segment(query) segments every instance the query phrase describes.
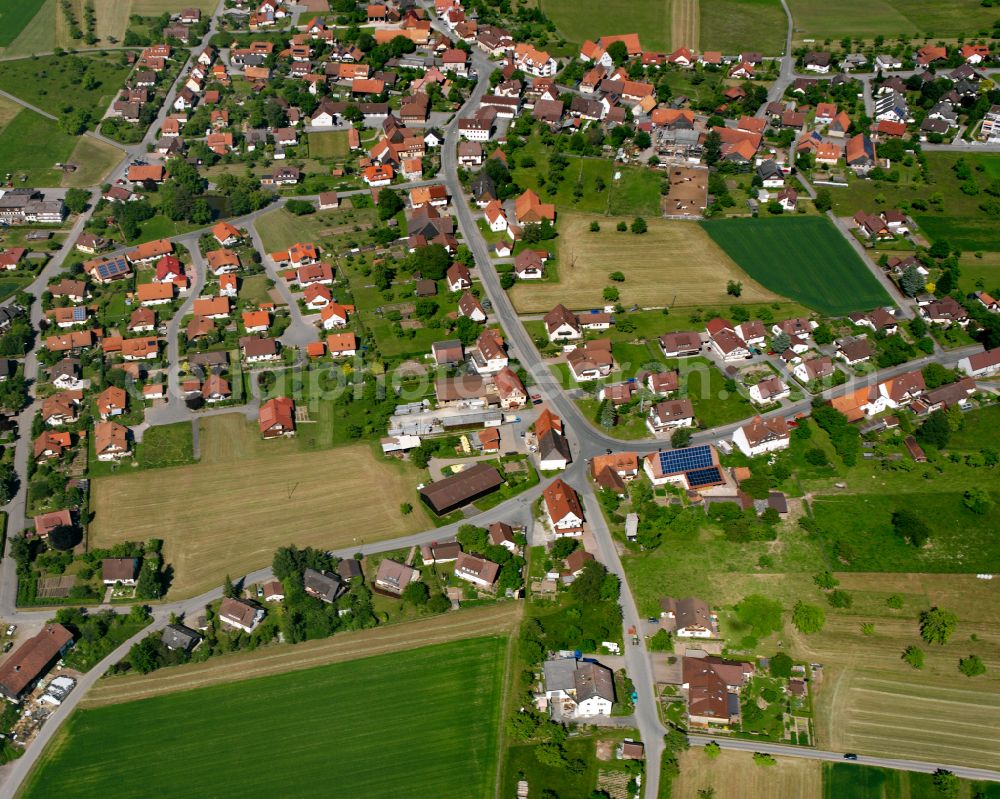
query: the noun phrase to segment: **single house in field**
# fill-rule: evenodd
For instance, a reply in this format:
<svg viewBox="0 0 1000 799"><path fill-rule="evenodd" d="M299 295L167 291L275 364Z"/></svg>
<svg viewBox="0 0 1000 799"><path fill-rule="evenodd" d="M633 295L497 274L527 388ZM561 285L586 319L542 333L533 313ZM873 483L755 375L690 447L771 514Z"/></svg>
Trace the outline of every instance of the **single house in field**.
<svg viewBox="0 0 1000 799"><path fill-rule="evenodd" d="M661 626L678 637L687 638L711 638L718 635L718 618L716 614L712 613L707 603L699 599L692 597L677 599L670 597L664 597L660 599L661 614Z"/></svg>
<svg viewBox="0 0 1000 799"><path fill-rule="evenodd" d="M282 602L285 598L284 587L280 581L272 579L264 583L262 587L264 602Z"/></svg>
<svg viewBox="0 0 1000 799"><path fill-rule="evenodd" d="M275 397L263 403L260 407L258 414L259 431L264 439L293 436L295 431L295 410L294 401L287 397Z"/></svg>
<svg viewBox="0 0 1000 799"><path fill-rule="evenodd" d="M984 377L993 376L1000 373L1000 348L995 348L960 359L957 365L959 370L972 377Z"/></svg>
<svg viewBox="0 0 1000 799"><path fill-rule="evenodd" d="M374 580L374 587L384 593L400 596L410 583L419 579L419 571L409 566L390 559L385 559L379 563Z"/></svg>
<svg viewBox="0 0 1000 799"><path fill-rule="evenodd" d="M657 403L651 407L647 419L647 426L654 435L683 427L694 427L695 421L693 406L690 400L686 399L668 400Z"/></svg>
<svg viewBox="0 0 1000 799"><path fill-rule="evenodd" d="M249 633L253 632L265 616L265 610L242 600L228 597L223 599L219 609L219 619L224 625Z"/></svg>
<svg viewBox="0 0 1000 799"><path fill-rule="evenodd" d="M96 423L93 434L95 451L99 461L115 461L131 455L128 439L129 429L117 423L108 421Z"/></svg>
<svg viewBox="0 0 1000 799"><path fill-rule="evenodd" d="M305 568L303 578L303 584L305 592L312 597L331 604L346 591L346 586L339 575L324 571L320 571L310 568Z"/></svg>
<svg viewBox="0 0 1000 799"><path fill-rule="evenodd" d="M748 394L751 401L758 405L765 405L785 399L790 396L790 388L778 376L772 376L764 379L749 388Z"/></svg>
<svg viewBox="0 0 1000 799"><path fill-rule="evenodd" d="M102 562L102 582L106 585L120 584L130 586L136 585L139 568L139 558L104 558Z"/></svg>
<svg viewBox="0 0 1000 799"><path fill-rule="evenodd" d="M695 332L676 332L665 334L659 338L660 347L666 357L687 357L699 354L702 346L701 335Z"/></svg>
<svg viewBox="0 0 1000 799"><path fill-rule="evenodd" d="M576 315L560 303L544 316L543 320L550 341L562 341L578 339L582 337L582 329Z"/></svg>

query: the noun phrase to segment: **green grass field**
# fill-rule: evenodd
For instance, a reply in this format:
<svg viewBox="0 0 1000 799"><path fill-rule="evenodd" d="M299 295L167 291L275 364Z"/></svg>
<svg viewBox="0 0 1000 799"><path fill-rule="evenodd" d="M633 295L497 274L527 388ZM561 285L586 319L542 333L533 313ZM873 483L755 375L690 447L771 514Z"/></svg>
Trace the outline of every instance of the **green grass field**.
<svg viewBox="0 0 1000 799"><path fill-rule="evenodd" d="M831 532L823 535L832 553L838 543L848 545L856 553L851 565L841 564L841 568L888 572L992 572L1000 561L1000 520L991 514L977 515L964 507L962 492L929 492L815 497L813 511L820 528ZM932 529L933 546L917 550L892 533L891 515L902 508L914 509Z"/></svg>
<svg viewBox="0 0 1000 799"><path fill-rule="evenodd" d="M349 152L346 132L338 131L334 132L316 132L308 134L309 153L311 157L319 159L337 159L346 158Z"/></svg>
<svg viewBox="0 0 1000 799"><path fill-rule="evenodd" d="M5 62L0 72L0 88L56 116L66 113L67 109L88 111L96 123L100 118L123 84L131 68L126 64L122 52L106 55L73 55L51 56Z"/></svg>
<svg viewBox="0 0 1000 799"><path fill-rule="evenodd" d="M671 29L672 25L671 0L653 0L649 2L634 3L627 0L537 0L537 5L556 25L560 33L569 41L578 44L587 39L596 39L602 36L639 32L641 45L646 49L671 51Z"/></svg>
<svg viewBox="0 0 1000 799"><path fill-rule="evenodd" d="M42 6L46 0L5 0L0 6L0 47L7 47L16 39Z"/></svg>
<svg viewBox="0 0 1000 799"><path fill-rule="evenodd" d="M519 186L535 190L544 202L554 202L558 208L608 215L659 217L660 213L660 176L648 169L631 167L616 167L607 159L568 157L569 163L555 195L549 195L540 184L539 179L549 174L548 156L550 150L544 146L539 135L533 135L517 153L512 176ZM529 167L519 166L528 155L535 163ZM577 184L584 190L579 199L572 195ZM604 186L599 192L596 187L598 178ZM616 181L612 178L617 171L621 178Z"/></svg>
<svg viewBox="0 0 1000 799"><path fill-rule="evenodd" d="M700 0L700 46L707 50L719 50L725 53L753 50L769 55L780 55L784 48L787 22L779 0Z"/></svg>
<svg viewBox="0 0 1000 799"><path fill-rule="evenodd" d="M871 766L860 766L844 763L823 763L823 799L939 799L943 796L933 785L931 775L918 773L898 771ZM963 781L959 795L960 799L973 796L983 799L997 799L1000 795L1000 784Z"/></svg>
<svg viewBox="0 0 1000 799"><path fill-rule="evenodd" d="M117 798L182 795L189 799L248 796L309 797L347 796L372 797L402 794L409 796L492 797L496 777L498 724L504 645L502 638L482 638L331 665L76 712L47 751L23 794L26 799L63 795L83 799L113 795ZM137 774L136 779L122 780L125 773Z"/></svg>
<svg viewBox="0 0 1000 799"><path fill-rule="evenodd" d="M87 187L101 184L107 174L125 155L123 150L94 137L85 135L78 137L76 145L69 156L69 162L77 165L77 170L63 174L61 185L65 187Z"/></svg>
<svg viewBox="0 0 1000 799"><path fill-rule="evenodd" d="M714 220L702 223L703 227L721 248L752 277L770 290L798 301L824 314L845 314L852 311L869 309L891 303L888 295L830 221L821 217L792 217L794 218Z"/></svg>
<svg viewBox="0 0 1000 799"><path fill-rule="evenodd" d="M0 176L10 172L16 176L27 175L29 180L19 185L38 186L59 186L63 175L62 171L53 168L56 162L67 162L77 143L77 139L64 133L56 122L24 108L0 132Z"/></svg>
<svg viewBox="0 0 1000 799"><path fill-rule="evenodd" d="M965 251L994 251L1000 248L1000 242L997 235L997 221L983 216L976 218L957 216L932 216L928 214L916 214L914 218L922 233L932 241L945 240L953 247Z"/></svg>
<svg viewBox="0 0 1000 799"><path fill-rule="evenodd" d="M934 37L969 35L984 26L975 24L985 22L980 0L943 0L932 2L921 0L848 0L836 4L826 3L821 0L788 0L795 26L795 42L809 37L837 39L846 36L871 39L880 34L890 38L903 34L909 35L924 34Z"/></svg>

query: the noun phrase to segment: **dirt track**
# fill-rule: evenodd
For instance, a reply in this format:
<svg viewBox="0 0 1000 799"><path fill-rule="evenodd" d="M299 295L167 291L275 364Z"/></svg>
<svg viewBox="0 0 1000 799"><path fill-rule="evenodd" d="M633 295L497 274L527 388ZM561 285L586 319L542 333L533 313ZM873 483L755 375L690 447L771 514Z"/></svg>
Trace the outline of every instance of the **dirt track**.
<svg viewBox="0 0 1000 799"><path fill-rule="evenodd" d="M146 676L109 677L101 680L81 703L79 707L88 708L137 700L168 693L291 671L462 639L510 632L521 616L521 603L507 602L499 605L447 613L433 618L366 630L339 634L327 639L307 642L293 646L277 645L255 651L215 657L207 662L163 669Z"/></svg>

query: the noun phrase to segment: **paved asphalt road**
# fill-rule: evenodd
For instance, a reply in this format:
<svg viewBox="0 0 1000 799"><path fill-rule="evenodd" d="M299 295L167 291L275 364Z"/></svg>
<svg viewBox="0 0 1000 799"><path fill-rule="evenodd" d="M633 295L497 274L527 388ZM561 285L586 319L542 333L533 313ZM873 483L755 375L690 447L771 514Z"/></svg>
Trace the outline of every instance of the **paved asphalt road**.
<svg viewBox="0 0 1000 799"><path fill-rule="evenodd" d="M714 741L723 749L752 752L758 752L780 756L832 762L841 762L859 765L881 767L899 770L933 774L938 768L943 768L964 779L990 781L1000 781L1000 775L996 771L952 765L940 765L922 761L875 757L859 755L857 760L845 760L844 753L821 750L795 746L720 737L714 738L710 736L690 735L689 740L692 745L700 747Z"/></svg>

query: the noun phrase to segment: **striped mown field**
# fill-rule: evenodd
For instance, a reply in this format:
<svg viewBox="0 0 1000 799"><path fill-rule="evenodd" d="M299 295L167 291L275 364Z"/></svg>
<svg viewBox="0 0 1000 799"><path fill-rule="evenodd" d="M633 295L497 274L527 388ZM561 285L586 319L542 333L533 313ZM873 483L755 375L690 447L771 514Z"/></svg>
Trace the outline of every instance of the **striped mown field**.
<svg viewBox="0 0 1000 799"><path fill-rule="evenodd" d="M890 304L890 298L862 260L831 222L823 217L793 217L789 218L713 220L701 223L703 228L720 248L754 279L772 291L800 302L823 314L840 315Z"/></svg>

